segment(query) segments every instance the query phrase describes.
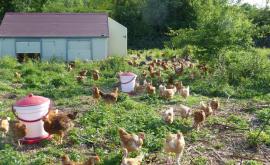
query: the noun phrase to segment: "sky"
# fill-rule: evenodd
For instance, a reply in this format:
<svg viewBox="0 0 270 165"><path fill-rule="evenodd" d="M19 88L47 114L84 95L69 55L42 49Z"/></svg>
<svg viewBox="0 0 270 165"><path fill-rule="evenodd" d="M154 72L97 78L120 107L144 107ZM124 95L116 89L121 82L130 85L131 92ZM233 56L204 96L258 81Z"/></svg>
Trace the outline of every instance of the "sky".
<svg viewBox="0 0 270 165"><path fill-rule="evenodd" d="M266 1L267 0L242 0L242 3L247 3L258 6L259 7L265 7Z"/></svg>

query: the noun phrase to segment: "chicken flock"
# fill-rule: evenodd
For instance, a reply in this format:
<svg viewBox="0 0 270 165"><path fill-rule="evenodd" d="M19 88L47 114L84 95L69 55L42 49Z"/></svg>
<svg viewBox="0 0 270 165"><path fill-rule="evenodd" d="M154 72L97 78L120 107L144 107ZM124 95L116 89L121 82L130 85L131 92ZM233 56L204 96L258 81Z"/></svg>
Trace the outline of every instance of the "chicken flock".
<svg viewBox="0 0 270 165"><path fill-rule="evenodd" d="M145 67L138 81L135 85L135 93L138 94L145 93L150 96L157 95L162 99L169 100L173 99L176 95L180 95L185 101L190 95L190 86L184 86L183 81L176 81L175 77L182 76L186 69L197 67L203 75L208 71L207 66L200 64L191 62L189 59L185 59L173 57L169 60L165 59L154 59L150 56L146 56L146 61L139 62L140 55L132 56L132 60L128 60L128 64L135 67ZM165 124L171 125L177 116L176 113L180 114L181 118L193 117L193 128L198 131L202 128L205 121L209 116L214 115L216 111L220 108L219 100L213 99L206 102L202 101L196 108L191 108L185 105L181 104L174 107L168 107L162 112L161 117ZM144 132L133 133L129 133L123 128L119 128L118 131L123 155L121 165L140 165L144 158L145 154L141 152L146 136ZM47 116L42 119L44 123L44 129L50 134L54 134L58 139L58 144L62 144L64 136L74 127L74 121L77 115L77 112L69 113L55 109L50 111ZM184 135L179 131L175 134L170 133L165 135L163 151L167 153L174 153L176 156L176 164L179 165L184 151L185 145ZM9 117L0 119L0 128L1 136L5 137L10 133L14 138L20 147L20 141L26 134L27 130L24 124L17 120L11 121ZM114 88L113 91L106 93L96 86L92 87L92 96L97 102L101 99L108 104L113 104L118 101L119 91L118 87ZM67 155L63 155L61 159L62 165L91 165L98 164L100 160L99 156L95 155L90 156L85 162L77 162L71 161ZM84 81L90 73L94 81L100 80L100 72L97 70L92 70L91 73L87 70L81 70L75 78L80 83ZM175 74L169 76L165 82L162 76L163 72L170 69L173 70ZM128 153L137 151L141 154L134 158L129 158ZM67 65L67 71L71 71L75 68L75 63L71 63ZM198 76L196 72L191 72L189 78L193 79ZM21 73L16 72L14 76L19 80L21 77ZM151 81L157 79L155 83Z"/></svg>

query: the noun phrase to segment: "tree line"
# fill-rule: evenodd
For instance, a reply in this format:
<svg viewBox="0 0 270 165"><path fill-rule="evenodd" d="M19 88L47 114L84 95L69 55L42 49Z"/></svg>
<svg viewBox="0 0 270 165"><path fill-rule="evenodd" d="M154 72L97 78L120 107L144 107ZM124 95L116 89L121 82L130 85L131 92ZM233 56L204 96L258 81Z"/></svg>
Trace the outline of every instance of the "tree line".
<svg viewBox="0 0 270 165"><path fill-rule="evenodd" d="M166 46L174 48L179 48L187 44L199 46L201 49L205 49L213 53L225 45L229 47L237 46L246 47L251 46L266 47L270 47L270 12L269 8L257 8L248 4L239 5L239 1L235 4L231 4L229 0L101 0L11 0L0 0L0 17L1 21L6 12L93 12L106 12L113 18L128 28L128 44L130 48L138 49L159 48Z"/></svg>

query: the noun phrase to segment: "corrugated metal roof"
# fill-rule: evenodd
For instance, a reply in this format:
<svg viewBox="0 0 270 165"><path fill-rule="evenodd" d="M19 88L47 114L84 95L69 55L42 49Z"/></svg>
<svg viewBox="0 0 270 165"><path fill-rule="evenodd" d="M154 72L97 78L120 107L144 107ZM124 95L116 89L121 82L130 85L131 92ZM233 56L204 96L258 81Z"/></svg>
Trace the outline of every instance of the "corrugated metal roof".
<svg viewBox="0 0 270 165"><path fill-rule="evenodd" d="M0 37L61 37L93 37L102 36L107 37L109 36L108 23L108 15L105 13L6 13L0 27Z"/></svg>

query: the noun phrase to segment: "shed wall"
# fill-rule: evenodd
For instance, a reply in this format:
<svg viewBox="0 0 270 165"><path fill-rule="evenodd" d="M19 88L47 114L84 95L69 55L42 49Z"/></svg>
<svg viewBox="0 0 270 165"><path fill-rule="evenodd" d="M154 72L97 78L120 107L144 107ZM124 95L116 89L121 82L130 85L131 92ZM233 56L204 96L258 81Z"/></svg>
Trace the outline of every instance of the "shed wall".
<svg viewBox="0 0 270 165"><path fill-rule="evenodd" d="M63 39L57 38L51 38L45 39L46 38L42 39L42 59L47 60L48 60L52 58L58 58L64 60L66 60L66 43L66 39L62 38Z"/></svg>
<svg viewBox="0 0 270 165"><path fill-rule="evenodd" d="M89 58L80 60L87 60L91 59L96 60L101 60L106 58L108 54L108 38L44 38L40 39L26 38L16 38L18 39L12 38L0 38L0 56L9 55L16 57L16 41L18 42L27 41L40 40L41 44L40 48L41 56L42 60L48 60L52 58L57 58L65 60L70 60L74 58L72 58L68 59L68 55L71 56L68 51L69 49L68 45L69 47L68 41L82 41L86 40L90 41L90 45L91 51ZM80 54L80 48L78 45L78 51Z"/></svg>
<svg viewBox="0 0 270 165"><path fill-rule="evenodd" d="M122 56L127 55L127 28L122 25L114 20L110 18L108 18L109 28L109 55L120 55Z"/></svg>
<svg viewBox="0 0 270 165"><path fill-rule="evenodd" d="M0 58L2 55L2 40L4 39L0 39Z"/></svg>
<svg viewBox="0 0 270 165"><path fill-rule="evenodd" d="M92 52L93 60L101 60L106 58L108 54L108 38L93 38L92 41Z"/></svg>
<svg viewBox="0 0 270 165"><path fill-rule="evenodd" d="M1 44L2 42L1 46L2 44L1 56L9 55L14 56L16 56L15 49L15 39L13 38L3 38Z"/></svg>

